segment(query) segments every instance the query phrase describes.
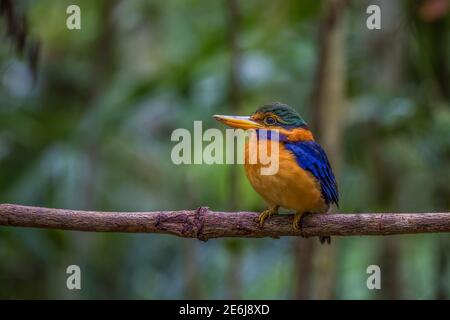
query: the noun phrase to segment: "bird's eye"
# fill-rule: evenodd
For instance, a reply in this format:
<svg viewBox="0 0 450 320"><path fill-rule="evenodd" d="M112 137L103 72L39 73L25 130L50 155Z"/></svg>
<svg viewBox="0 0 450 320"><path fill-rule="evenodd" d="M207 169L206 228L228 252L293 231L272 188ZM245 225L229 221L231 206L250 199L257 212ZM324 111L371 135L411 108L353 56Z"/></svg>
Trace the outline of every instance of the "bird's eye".
<svg viewBox="0 0 450 320"><path fill-rule="evenodd" d="M264 119L264 123L267 125L273 125L277 122L276 121L273 117L267 117Z"/></svg>

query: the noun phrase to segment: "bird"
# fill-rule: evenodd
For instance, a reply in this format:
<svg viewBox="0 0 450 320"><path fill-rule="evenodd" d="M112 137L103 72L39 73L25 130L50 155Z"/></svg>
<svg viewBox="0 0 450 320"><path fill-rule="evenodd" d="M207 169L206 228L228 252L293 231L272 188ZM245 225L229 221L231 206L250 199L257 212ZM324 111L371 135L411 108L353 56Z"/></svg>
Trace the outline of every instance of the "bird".
<svg viewBox="0 0 450 320"><path fill-rule="evenodd" d="M288 105L278 102L272 102L259 107L251 116L238 116L216 115L212 116L218 121L235 129L253 130L257 133L255 140L247 139L245 143L245 159L244 166L246 175L250 183L255 190L266 202L268 208L260 213L258 220L262 228L267 218L278 213L279 209L283 208L295 211L293 227L296 231L301 231L301 225L304 215L310 213L327 213L333 204L339 207L339 194L336 179L326 153L319 143L315 141L312 133L308 125L298 112ZM259 160L253 163L247 160L253 143L259 144L264 140L271 140L270 143L278 143L279 168L274 175L262 175L260 170L263 165ZM318 238L322 244L331 242L331 236L322 236ZM274 131L278 132L278 139L272 139L270 133ZM268 149L270 153L271 148L269 143Z"/></svg>

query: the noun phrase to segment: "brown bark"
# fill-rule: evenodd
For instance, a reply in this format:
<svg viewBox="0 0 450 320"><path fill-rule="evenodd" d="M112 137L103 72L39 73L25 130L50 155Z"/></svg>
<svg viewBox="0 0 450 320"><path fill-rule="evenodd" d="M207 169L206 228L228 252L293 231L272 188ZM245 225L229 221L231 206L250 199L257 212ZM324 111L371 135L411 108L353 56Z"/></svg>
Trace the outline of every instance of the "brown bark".
<svg viewBox="0 0 450 320"><path fill-rule="evenodd" d="M240 13L238 4L236 0L229 0L226 2L226 6L228 17L228 45L230 54L228 80L228 99L231 111L233 114L237 114L241 111L242 97L240 76L241 58L241 53L238 42L238 38L240 26ZM239 200L239 174L237 166L232 166L230 172L230 202L229 202L231 210L235 210Z"/></svg>
<svg viewBox="0 0 450 320"><path fill-rule="evenodd" d="M347 4L347 0L328 0L325 4L323 17L320 26L318 44L318 57L312 99L312 104L313 108L311 125L315 134L316 140L320 141L327 152L329 158L335 162L339 159L342 128L344 114L343 110L345 95L345 69L344 48L345 44L344 29L344 23L345 11Z"/></svg>
<svg viewBox="0 0 450 320"><path fill-rule="evenodd" d="M401 252L400 247L399 241L395 241L396 239L389 237L383 239L380 256L381 268L383 270L382 285L383 290L379 290L379 294L382 299L393 300L397 300L402 298L402 294L401 291L402 287L401 282L400 258L399 253Z"/></svg>
<svg viewBox="0 0 450 320"><path fill-rule="evenodd" d="M184 298L189 300L190 298L195 300L201 298L201 292L199 276L200 270L198 260L198 252L197 248L198 242L193 242L193 240L186 240L183 244L183 251L182 256L184 264L183 268L184 278Z"/></svg>
<svg viewBox="0 0 450 320"><path fill-rule="evenodd" d="M304 217L302 231L295 231L292 227L293 215L289 214L274 216L267 220L264 227L260 227L257 221L258 213L254 212L226 212L212 211L205 206L193 210L142 212L113 212L83 211L34 207L11 204L0 204L0 226L30 227L95 232L157 233L170 234L182 237L195 238L205 241L212 238L229 237L262 238L260 237L303 236L307 237L328 235L335 236L381 235L427 233L450 232L450 213L401 213L309 214Z"/></svg>
<svg viewBox="0 0 450 320"><path fill-rule="evenodd" d="M439 239L438 238L437 243L438 248L436 269L437 281L435 289L435 299L444 300L449 300L450 287L447 280L447 274L449 271L449 256L450 242L448 237L443 237Z"/></svg>
<svg viewBox="0 0 450 320"><path fill-rule="evenodd" d="M300 300L312 299L312 288L313 260L314 246L316 239L297 239L294 243L294 268L293 273L295 277L294 298Z"/></svg>
<svg viewBox="0 0 450 320"><path fill-rule="evenodd" d="M373 77L373 82L379 90L396 94L404 85L403 78L405 63L405 45L404 36L407 32L402 24L399 24L399 17L402 17L402 3L397 1L381 0L379 4L382 10L389 13L383 16L383 26L381 31L367 36L367 45L372 55L376 72ZM374 192L377 205L381 208L388 208L403 207L396 198L396 185L401 178L398 170L393 170L393 166L387 161L385 154L385 146L379 135L373 133L367 144L376 172L376 178ZM385 299L402 299L402 285L401 262L402 258L401 239L386 237L381 244L378 258L383 272L382 289L378 293L379 297ZM372 123L372 133L381 130L378 123Z"/></svg>
<svg viewBox="0 0 450 320"><path fill-rule="evenodd" d="M348 0L326 0L324 4L324 10L320 25L318 41L318 55L312 101L313 110L311 122L317 141L325 148L337 179L340 171L343 121L345 113L345 88L346 84L345 51L345 13ZM312 296L319 299L332 299L335 285L335 269L338 244L335 240L332 245L321 248L313 247L312 255L308 260L313 260L314 276L314 292Z"/></svg>
<svg viewBox="0 0 450 320"><path fill-rule="evenodd" d="M228 85L229 87L228 100L232 114L240 114L242 103L242 95L240 74L241 64L241 51L238 43L241 26L241 16L238 0L226 0L226 7L228 22L228 35L229 59ZM230 257L229 261L227 289L229 299L241 299L241 270L242 253L240 249L241 244L239 239L229 239L226 243L226 247ZM229 184L229 195L228 209L232 211L237 210L239 201L240 190L239 181L239 171L237 166L230 167Z"/></svg>

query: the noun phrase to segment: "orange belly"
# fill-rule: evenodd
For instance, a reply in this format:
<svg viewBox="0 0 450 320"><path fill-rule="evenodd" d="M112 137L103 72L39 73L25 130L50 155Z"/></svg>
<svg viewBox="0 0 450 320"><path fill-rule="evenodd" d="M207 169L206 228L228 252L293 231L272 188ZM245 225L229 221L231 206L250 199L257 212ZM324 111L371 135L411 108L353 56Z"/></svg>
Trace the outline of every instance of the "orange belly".
<svg viewBox="0 0 450 320"><path fill-rule="evenodd" d="M283 143L279 144L279 165L278 172L273 175L261 175L261 169L264 165L258 162L254 164L249 163L249 150L259 150L250 147L250 142L245 143L245 171L248 179L253 187L264 199L269 206L278 205L287 209L291 209L301 213L306 212L324 213L328 211L328 206L322 198L320 184L310 172L306 171L299 166L296 161L295 156L284 148Z"/></svg>

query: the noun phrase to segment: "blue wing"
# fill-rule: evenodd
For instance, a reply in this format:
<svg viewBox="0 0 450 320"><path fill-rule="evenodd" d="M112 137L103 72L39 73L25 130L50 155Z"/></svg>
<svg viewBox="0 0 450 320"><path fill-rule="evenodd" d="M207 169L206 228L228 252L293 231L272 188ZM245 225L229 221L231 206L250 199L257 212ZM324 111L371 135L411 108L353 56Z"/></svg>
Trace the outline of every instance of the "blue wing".
<svg viewBox="0 0 450 320"><path fill-rule="evenodd" d="M339 197L337 184L328 159L324 151L320 145L314 141L303 141L299 142L285 142L285 148L295 154L296 160L300 167L312 173L316 179L320 182L322 195L327 204L334 203L338 206Z"/></svg>

